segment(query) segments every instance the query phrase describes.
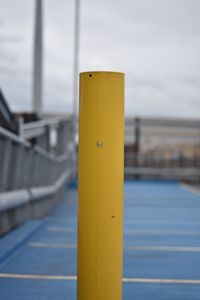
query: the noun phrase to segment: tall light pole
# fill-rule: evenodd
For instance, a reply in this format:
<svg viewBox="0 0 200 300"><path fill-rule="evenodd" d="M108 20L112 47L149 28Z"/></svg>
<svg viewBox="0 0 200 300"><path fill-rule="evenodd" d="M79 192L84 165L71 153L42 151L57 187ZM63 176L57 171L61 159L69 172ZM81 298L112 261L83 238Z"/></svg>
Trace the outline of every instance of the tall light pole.
<svg viewBox="0 0 200 300"><path fill-rule="evenodd" d="M79 71L79 58L80 38L80 0L75 0L75 10L74 29L74 53L73 72L73 97L72 101L73 105L73 126L74 142L76 143L77 124L78 106L78 91Z"/></svg>
<svg viewBox="0 0 200 300"><path fill-rule="evenodd" d="M32 108L35 113L40 114L41 114L42 110L42 106L43 84L43 13L42 8L43 10L43 5L42 0L36 0L35 17L35 25L34 40L34 44L33 65L33 87L32 104Z"/></svg>
<svg viewBox="0 0 200 300"><path fill-rule="evenodd" d="M74 26L74 49L73 70L73 84L72 101L73 109L72 113L73 113L72 119L72 123L73 129L72 127L73 133L72 131L73 137L73 150L74 148L72 160L73 172L73 177L76 178L77 168L77 147L76 149L77 143L76 139L77 137L77 123L78 117L77 119L78 113L78 92L79 72L79 58L80 38L80 0L75 0L75 5Z"/></svg>

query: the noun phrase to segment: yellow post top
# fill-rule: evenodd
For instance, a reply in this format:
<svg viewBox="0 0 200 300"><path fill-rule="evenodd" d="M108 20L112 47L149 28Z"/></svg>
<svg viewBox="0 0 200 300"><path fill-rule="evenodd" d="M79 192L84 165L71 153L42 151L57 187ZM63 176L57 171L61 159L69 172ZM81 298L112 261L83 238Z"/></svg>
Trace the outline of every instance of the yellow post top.
<svg viewBox="0 0 200 300"><path fill-rule="evenodd" d="M84 72L81 72L80 75L84 75L85 73L86 77L88 73L88 75L93 74L103 74L101 75L105 74L103 75L108 74L113 74L113 75L117 74L115 75L120 74L118 75L122 74L120 75L124 76L126 75L122 72L107 71L88 71Z"/></svg>

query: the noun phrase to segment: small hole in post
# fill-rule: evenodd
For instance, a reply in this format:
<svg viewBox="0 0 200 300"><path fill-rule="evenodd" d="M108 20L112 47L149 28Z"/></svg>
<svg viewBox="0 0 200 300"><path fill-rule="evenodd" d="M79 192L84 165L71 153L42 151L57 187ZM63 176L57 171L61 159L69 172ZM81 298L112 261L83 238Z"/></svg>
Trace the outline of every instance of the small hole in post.
<svg viewBox="0 0 200 300"><path fill-rule="evenodd" d="M92 74L89 74L89 77L92 77Z"/></svg>

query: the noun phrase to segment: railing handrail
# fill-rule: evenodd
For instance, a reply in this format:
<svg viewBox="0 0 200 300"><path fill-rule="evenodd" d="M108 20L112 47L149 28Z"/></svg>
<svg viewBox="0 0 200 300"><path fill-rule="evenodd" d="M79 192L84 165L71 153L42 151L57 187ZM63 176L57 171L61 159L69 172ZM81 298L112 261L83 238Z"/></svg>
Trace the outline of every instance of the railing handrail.
<svg viewBox="0 0 200 300"><path fill-rule="evenodd" d="M65 121L69 121L69 118L64 118L58 117L60 118L55 118L43 120L32 122L27 123L23 124L23 129L25 130L38 128L43 127L57 125L60 123L64 122Z"/></svg>
<svg viewBox="0 0 200 300"><path fill-rule="evenodd" d="M170 127L185 128L189 129L193 128L200 129L200 119L181 119L169 118L158 118L160 117L155 118L151 118L145 117L137 118L127 117L125 121L125 124L128 125L132 125L132 126L136 124L137 120L139 120L141 126L148 127L146 126L158 127L156 126L163 127Z"/></svg>
<svg viewBox="0 0 200 300"><path fill-rule="evenodd" d="M23 145L27 147L31 147L31 144L22 137L15 134L5 129L0 126L0 135L7 138L11 139L12 141Z"/></svg>
<svg viewBox="0 0 200 300"><path fill-rule="evenodd" d="M1 127L0 128L0 136L7 138L11 140L15 143L21 144L22 145L27 148L35 150L37 153L50 160L53 162L61 162L67 159L67 154L68 156L69 150L68 152L63 154L58 157L54 156L54 154L50 153L49 153L40 147L36 145L34 146L32 146L30 142L26 141L24 138L17 135Z"/></svg>
<svg viewBox="0 0 200 300"><path fill-rule="evenodd" d="M46 119L38 121L28 123L24 123L22 126L22 133L25 139L26 138L32 138L40 136L44 134L47 127L51 127L56 128L65 121L66 123L70 122L70 117L54 117L52 118Z"/></svg>
<svg viewBox="0 0 200 300"><path fill-rule="evenodd" d="M33 149L35 149L36 152L42 156L54 162L61 162L67 159L67 156L69 152L67 152L59 156L58 157L54 156L54 154L46 152L46 151L38 146L34 146Z"/></svg>

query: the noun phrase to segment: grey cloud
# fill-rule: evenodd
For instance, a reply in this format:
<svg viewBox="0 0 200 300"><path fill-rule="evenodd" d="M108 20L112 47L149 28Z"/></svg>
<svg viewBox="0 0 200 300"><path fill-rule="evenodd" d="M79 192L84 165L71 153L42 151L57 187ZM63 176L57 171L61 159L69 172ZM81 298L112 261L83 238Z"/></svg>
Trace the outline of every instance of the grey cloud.
<svg viewBox="0 0 200 300"><path fill-rule="evenodd" d="M126 113L137 115L156 115L197 117L199 113L200 91L200 75L199 71L200 63L200 4L199 0L94 0L81 0L81 47L80 70L105 70L124 71L126 75ZM4 89L13 108L21 110L31 109L31 98L33 23L34 0L0 0L0 84ZM74 0L47 0L45 4L45 65L45 77L44 104L45 110L56 110L68 112L72 107L72 77Z"/></svg>

